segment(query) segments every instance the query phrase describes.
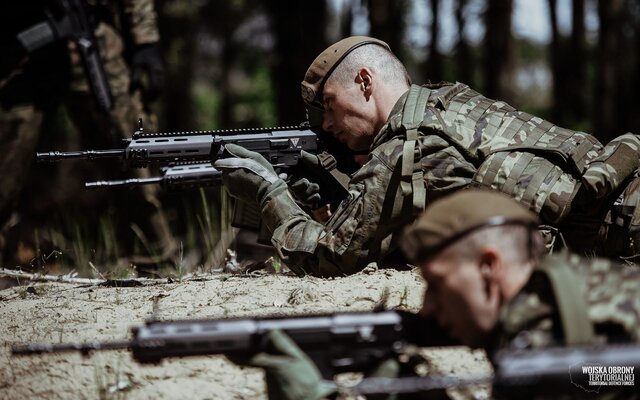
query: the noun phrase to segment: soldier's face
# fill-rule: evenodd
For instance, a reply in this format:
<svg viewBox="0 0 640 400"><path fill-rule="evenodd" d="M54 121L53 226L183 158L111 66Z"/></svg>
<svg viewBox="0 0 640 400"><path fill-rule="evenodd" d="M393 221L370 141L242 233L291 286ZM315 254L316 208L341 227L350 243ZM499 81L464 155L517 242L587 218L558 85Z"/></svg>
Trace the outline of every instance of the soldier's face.
<svg viewBox="0 0 640 400"><path fill-rule="evenodd" d="M434 317L442 328L453 338L470 347L481 347L486 344L490 332L496 323L499 313L499 303L496 286L483 274L482 260L461 259L451 252L446 250L437 256L421 265L421 271L428 285L421 314L427 317Z"/></svg>
<svg viewBox="0 0 640 400"><path fill-rule="evenodd" d="M333 134L336 139L345 144L351 149L357 151L364 151L368 150L376 133L375 128L377 122L375 111L371 102L367 98L362 90L360 85L354 82L345 87L334 81L330 80L325 85L323 91L324 112L323 117L323 129Z"/></svg>

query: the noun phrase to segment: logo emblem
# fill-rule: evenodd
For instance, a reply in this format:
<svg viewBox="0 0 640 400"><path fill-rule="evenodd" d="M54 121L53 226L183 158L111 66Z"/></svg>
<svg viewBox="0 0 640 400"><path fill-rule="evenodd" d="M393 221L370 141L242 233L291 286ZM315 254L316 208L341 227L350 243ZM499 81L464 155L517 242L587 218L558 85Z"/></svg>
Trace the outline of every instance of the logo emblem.
<svg viewBox="0 0 640 400"><path fill-rule="evenodd" d="M301 93L303 100L310 103L314 101L315 95L315 90L311 87L308 86L303 82L301 86Z"/></svg>

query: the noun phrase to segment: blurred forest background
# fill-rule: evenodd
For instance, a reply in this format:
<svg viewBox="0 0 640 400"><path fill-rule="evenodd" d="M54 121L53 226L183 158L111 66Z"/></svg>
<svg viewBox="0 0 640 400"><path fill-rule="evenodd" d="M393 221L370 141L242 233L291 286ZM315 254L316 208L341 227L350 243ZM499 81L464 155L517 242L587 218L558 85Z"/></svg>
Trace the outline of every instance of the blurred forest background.
<svg viewBox="0 0 640 400"><path fill-rule="evenodd" d="M603 142L627 131L640 132L640 113L636 112L640 103L640 2L633 0L285 0L275 1L211 0L188 1L165 0L157 2L168 81L163 103L159 109L163 129L246 127L299 123L305 116L299 93L299 84L309 64L327 46L343 37L358 34L370 35L385 40L408 67L415 83L436 82L443 80L464 82L489 97L505 100L517 108L532 112L562 126L592 132Z"/></svg>
<svg viewBox="0 0 640 400"><path fill-rule="evenodd" d="M163 96L153 106L161 131L176 131L297 125L306 119L299 85L309 64L327 46L347 35L369 35L385 40L408 68L414 82L462 81L491 98L503 99L520 110L531 112L561 126L593 133L604 143L627 131L640 132L640 2L634 0L271 0L156 0L166 81ZM18 251L12 262L27 267L50 265L51 249L60 250L70 265L90 274L89 265L106 265L119 259L118 243L107 212L97 223L73 214L73 206L58 205L57 227L47 228L40 217L46 212L31 199L42 199L43 190L54 190L56 182L27 186L20 211L30 230L17 233ZM174 266L180 275L190 252L196 253L188 265L217 266L225 250L219 246L228 223L230 206L223 191L218 188L206 192L162 195L173 228L183 247ZM77 181L78 196L90 196L82 193L82 181ZM145 238L139 235L139 247L145 249ZM59 172L58 180L70 178L65 172ZM68 130L63 120L59 125Z"/></svg>

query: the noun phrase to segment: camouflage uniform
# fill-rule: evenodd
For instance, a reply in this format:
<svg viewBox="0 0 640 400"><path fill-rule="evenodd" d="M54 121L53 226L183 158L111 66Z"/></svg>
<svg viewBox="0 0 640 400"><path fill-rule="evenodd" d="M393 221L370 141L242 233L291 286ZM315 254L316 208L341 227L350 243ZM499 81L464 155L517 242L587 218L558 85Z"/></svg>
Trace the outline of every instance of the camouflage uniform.
<svg viewBox="0 0 640 400"><path fill-rule="evenodd" d="M502 310L500 321L494 333L494 341L487 350L491 353L499 349L528 349L576 344L600 344L612 342L640 342L640 268L634 265L623 265L603 259L586 259L574 254L562 253L556 256L548 256L534 272L525 286ZM550 272L565 268L571 280L564 280L552 277ZM562 298L573 295L579 299L573 307L562 308Z"/></svg>
<svg viewBox="0 0 640 400"><path fill-rule="evenodd" d="M525 286L502 310L500 320L492 336L493 341L486 350L491 358L499 350L508 349L515 350L574 345L639 342L640 338L640 268L632 265L623 265L603 259L587 259L565 253L558 256L550 256L535 270ZM584 398L587 393L575 387L570 397L555 395L549 398ZM630 398L623 394L614 392L599 397L590 393L590 398ZM564 268L568 279L550 277ZM563 302L572 306L561 306Z"/></svg>
<svg viewBox="0 0 640 400"><path fill-rule="evenodd" d="M486 348L490 361L501 350L529 350L576 345L603 345L609 343L630 343L640 341L640 267L623 265L604 259L586 259L574 254L563 252L558 255L547 256L535 270L525 285L513 299L503 306L498 323L491 334L490 342ZM457 345L456 341L440 330L435 321L430 319L429 329L417 338L424 340L419 345L428 347L432 346ZM477 399L478 387L448 389L446 398L461 399ZM568 280L550 276L559 270L567 273ZM575 387L576 398L584 398L586 393ZM564 309L558 305L567 299L572 306ZM399 399L423 398L418 395L402 395ZM567 398L558 394L549 398ZM392 373L385 376L393 377L398 375ZM523 392L519 397L528 398ZM619 398L613 396L603 398Z"/></svg>
<svg viewBox="0 0 640 400"><path fill-rule="evenodd" d="M462 84L442 84L425 87L414 86L398 100L387 123L375 138L370 148L369 161L350 178L349 194L324 226L298 213L292 213L283 224L273 228L273 243L283 260L297 272L332 276L357 272L370 262L384 260L396 249L399 234L429 203L451 192L474 185L487 186L509 194L539 214L544 223L557 225L564 234L570 247L585 252L597 249L600 253L621 255L631 252L629 236L639 229L636 204L638 200L637 179L620 195L622 183L626 183L637 168L640 141L636 135L624 135L604 147L590 135L561 128L529 114L517 111L505 103L488 99ZM286 209L277 214L287 215Z"/></svg>
<svg viewBox="0 0 640 400"><path fill-rule="evenodd" d="M35 51L24 59L0 70L0 154L7 155L0 158L0 170L13 172L0 175L0 184L3 188L0 198L0 251L3 247L2 229L12 212L28 173L45 122L55 113L59 105L64 104L70 117L85 141L84 146L101 147L113 147L123 138L129 138L136 129L137 119L141 117L145 119L145 127L154 130L157 124L154 116L148 113L142 101L140 91L130 92L130 71L124 57L125 49L123 38L114 25L130 27L127 33L134 46L156 43L159 39L154 8L152 0L126 0L122 2L99 0L89 0L89 9L102 10L95 15L109 15L108 19L98 16L95 32L102 60L113 98L113 107L108 114L98 109L92 96L80 58L72 42L60 40ZM165 246L171 246L171 234L157 198L157 188L146 187L134 193L134 202L144 209L141 213L150 219L151 231ZM14 39L14 35L31 24L44 20L44 1L25 0L19 7L12 3L4 13L3 24L13 36L4 38L6 43Z"/></svg>

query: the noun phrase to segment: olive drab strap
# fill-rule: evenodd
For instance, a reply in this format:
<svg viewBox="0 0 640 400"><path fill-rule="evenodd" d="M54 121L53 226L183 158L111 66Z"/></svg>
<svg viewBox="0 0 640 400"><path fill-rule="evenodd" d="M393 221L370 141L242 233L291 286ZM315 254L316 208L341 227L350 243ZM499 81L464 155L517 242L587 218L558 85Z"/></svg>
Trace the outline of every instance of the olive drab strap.
<svg viewBox="0 0 640 400"><path fill-rule="evenodd" d="M322 152L316 155L318 159L321 166L341 185L343 189L348 191L349 176L337 169L337 162L334 156L326 152Z"/></svg>
<svg viewBox="0 0 640 400"><path fill-rule="evenodd" d="M421 158L421 149L418 141L419 137L418 129L423 121L426 105L432 90L427 88L415 85L411 86L403 111L401 124L405 131L405 136L406 140L403 146L402 156L400 188L404 197L412 193L412 197L413 210L416 215L423 211L426 203L426 190L422 168L419 161Z"/></svg>
<svg viewBox="0 0 640 400"><path fill-rule="evenodd" d="M551 284L553 291L567 345L590 344L596 342L596 337L593 326L589 318L587 308L581 288L586 284L581 276L572 271L563 260L562 256L548 258L538 269L545 273Z"/></svg>
<svg viewBox="0 0 640 400"><path fill-rule="evenodd" d="M404 130L405 140L403 144L400 173L399 177L394 173L385 195L385 201L380 217L380 225L368 252L365 252L370 259L375 259L380 253L385 236L389 232L382 228L392 215L397 215L404 205L395 201L396 192L398 187L403 198L412 195L411 202L413 215L417 216L424 210L426 203L426 187L420 160L422 156L419 138L420 134L418 130L424 118L425 110L432 90L423 86L412 85L407 96L403 110L400 129ZM359 263L367 258L361 257Z"/></svg>

